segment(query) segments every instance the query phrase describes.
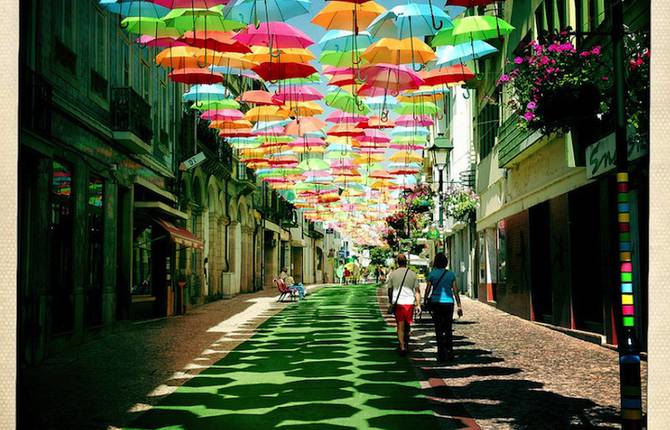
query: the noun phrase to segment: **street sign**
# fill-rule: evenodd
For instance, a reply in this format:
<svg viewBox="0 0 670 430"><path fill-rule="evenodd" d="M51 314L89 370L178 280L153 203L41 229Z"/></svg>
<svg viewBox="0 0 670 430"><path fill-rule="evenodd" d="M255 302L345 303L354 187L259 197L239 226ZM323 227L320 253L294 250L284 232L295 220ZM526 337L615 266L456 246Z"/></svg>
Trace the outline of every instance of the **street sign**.
<svg viewBox="0 0 670 430"><path fill-rule="evenodd" d="M179 169L182 171L188 170L198 165L207 159L203 152L201 152L197 154L181 163Z"/></svg>

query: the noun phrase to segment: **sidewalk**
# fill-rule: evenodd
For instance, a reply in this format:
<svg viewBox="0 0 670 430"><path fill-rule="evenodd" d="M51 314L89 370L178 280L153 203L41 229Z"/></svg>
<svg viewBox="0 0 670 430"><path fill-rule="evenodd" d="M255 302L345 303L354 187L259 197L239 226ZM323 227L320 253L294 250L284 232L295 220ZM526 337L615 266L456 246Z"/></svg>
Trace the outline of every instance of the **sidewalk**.
<svg viewBox="0 0 670 430"><path fill-rule="evenodd" d="M464 318L454 321L455 361L451 366L436 363L433 327L428 312L423 313L424 322L418 322L413 329L414 341L412 359L418 369L424 388L447 416L466 417L467 428L496 429L618 429L619 401L619 369L617 352L561 333L508 314L482 303L463 297ZM646 362L642 362L643 407L646 411Z"/></svg>
<svg viewBox="0 0 670 430"><path fill-rule="evenodd" d="M136 414L131 412L144 410L210 365L223 357L232 349L252 335L259 324L286 307L288 303L276 303L277 289L267 289L255 293L239 295L229 300L219 300L193 309L185 315L137 323L129 330L109 335L73 348L49 359L38 367L20 370L21 383L26 391L19 393L21 426L27 429L105 429L110 424L120 427ZM306 288L311 292L325 285L313 285Z"/></svg>

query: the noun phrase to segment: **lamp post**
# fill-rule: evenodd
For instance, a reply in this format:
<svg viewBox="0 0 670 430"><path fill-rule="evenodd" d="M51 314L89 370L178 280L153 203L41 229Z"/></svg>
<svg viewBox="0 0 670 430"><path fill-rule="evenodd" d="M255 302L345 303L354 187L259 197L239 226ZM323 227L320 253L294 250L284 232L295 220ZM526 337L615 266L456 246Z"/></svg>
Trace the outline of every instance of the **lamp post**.
<svg viewBox="0 0 670 430"><path fill-rule="evenodd" d="M444 227L442 202L443 184L443 173L447 165L448 158L452 148L453 148L446 137L437 137L434 141L433 145L427 149L433 166L437 169L439 175L438 186L438 206L439 204L438 213L439 218L438 225L440 230Z"/></svg>

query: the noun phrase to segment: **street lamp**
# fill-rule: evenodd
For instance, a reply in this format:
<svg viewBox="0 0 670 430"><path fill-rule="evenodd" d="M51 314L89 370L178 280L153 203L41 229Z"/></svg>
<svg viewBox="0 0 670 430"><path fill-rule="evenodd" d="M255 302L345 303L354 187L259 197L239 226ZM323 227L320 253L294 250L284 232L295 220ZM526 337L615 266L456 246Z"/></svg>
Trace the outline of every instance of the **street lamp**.
<svg viewBox="0 0 670 430"><path fill-rule="evenodd" d="M433 145L427 149L432 163L437 169L439 173L438 193L439 213L439 225L440 229L443 228L442 198L443 186L443 172L447 165L448 158L450 153L453 148L448 139L448 138L439 136L434 139Z"/></svg>

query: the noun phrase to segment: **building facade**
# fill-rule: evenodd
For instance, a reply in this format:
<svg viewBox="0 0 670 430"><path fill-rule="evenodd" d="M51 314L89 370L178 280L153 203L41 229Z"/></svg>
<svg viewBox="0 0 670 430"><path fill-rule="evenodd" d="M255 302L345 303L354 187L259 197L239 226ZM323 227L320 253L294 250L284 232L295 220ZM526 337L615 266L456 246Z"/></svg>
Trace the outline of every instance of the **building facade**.
<svg viewBox="0 0 670 430"><path fill-rule="evenodd" d="M238 159L233 149L181 102L186 86L169 81L166 70L155 66L156 49L139 45L119 25L119 16L108 14L95 0L45 1L31 0L21 3L19 182L19 266L18 270L19 318L19 353L21 365L35 363L70 346L121 329L135 320L164 317L188 312L190 308L214 300L273 287L272 280L286 264L306 283L325 282L328 274L327 246L334 246L335 237L304 221L298 211L259 181ZM184 161L202 152L206 160L191 169L180 169ZM227 80L232 96L249 83Z"/></svg>
<svg viewBox="0 0 670 430"><path fill-rule="evenodd" d="M611 173L597 172L600 163L592 154L612 138L614 129L591 123L567 133L545 135L540 132L519 131L516 118L507 107L508 94L497 85L497 80L506 71L505 62L511 62L526 44L548 30L570 28L577 32L573 41L579 47L602 45L603 52L611 52L611 15L603 0L538 1L513 0L494 10L517 29L499 45L500 53L478 61L479 71L485 77L475 85L473 101L474 139L477 152L477 191L481 198L476 224L478 298L505 311L531 320L601 336L603 343L616 344L617 321L621 321L617 299L618 239L616 232L616 183ZM646 346L646 321L648 217L648 170L647 141L642 147L628 151L633 154L629 172L631 179L631 211L634 272L639 275L634 281L636 299L641 311L638 317L642 344ZM649 3L644 1L626 2L625 20L631 32L649 30Z"/></svg>

